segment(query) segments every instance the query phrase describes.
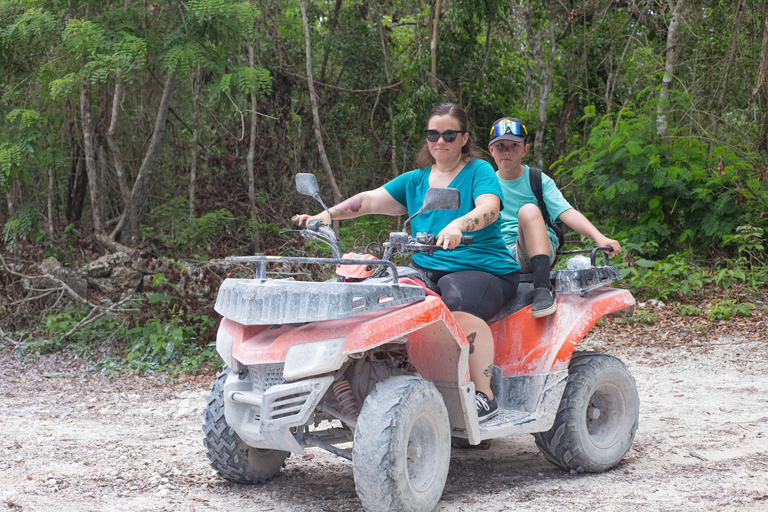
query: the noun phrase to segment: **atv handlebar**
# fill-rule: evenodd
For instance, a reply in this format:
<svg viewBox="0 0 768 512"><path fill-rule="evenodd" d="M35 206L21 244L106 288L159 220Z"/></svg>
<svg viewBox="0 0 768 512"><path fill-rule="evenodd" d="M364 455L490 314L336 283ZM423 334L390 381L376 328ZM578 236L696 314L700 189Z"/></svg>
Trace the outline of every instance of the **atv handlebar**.
<svg viewBox="0 0 768 512"><path fill-rule="evenodd" d="M409 252L424 252L431 256L435 250L446 250L436 244L437 237L432 234L422 232L417 234L416 237L411 237L407 232L391 232L389 242L384 244L388 249L387 255L390 257L396 253ZM462 235L460 244L469 245L473 243L473 236L469 235Z"/></svg>
<svg viewBox="0 0 768 512"><path fill-rule="evenodd" d="M437 237L433 234L421 232L414 237L410 236L407 232L391 232L388 242L383 245L389 249L384 259L389 261L394 254L405 252L425 252L431 256L435 250L446 250L436 245ZM306 239L320 240L332 247L334 258L339 259L341 255L338 245L338 240L330 226L319 220L314 220L307 223L304 229L298 230L288 230L280 232L281 235L299 235ZM471 245L473 241L473 235L462 235L460 245Z"/></svg>
<svg viewBox="0 0 768 512"><path fill-rule="evenodd" d="M339 242L333 229L328 225L319 220L314 220L309 222L305 225L305 229L297 230L288 230L279 232L280 235L298 235L306 239L314 240L318 240L324 243L330 247L334 258L341 259L341 253L339 247Z"/></svg>

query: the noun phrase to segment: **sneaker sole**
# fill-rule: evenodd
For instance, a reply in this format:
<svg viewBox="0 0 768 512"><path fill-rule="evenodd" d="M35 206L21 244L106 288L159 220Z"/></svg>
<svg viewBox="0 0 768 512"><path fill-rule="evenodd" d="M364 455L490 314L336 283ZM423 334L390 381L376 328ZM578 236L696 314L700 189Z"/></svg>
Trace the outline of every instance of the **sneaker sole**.
<svg viewBox="0 0 768 512"><path fill-rule="evenodd" d="M499 412L499 408L496 409L496 410L481 418L480 417L478 423L482 423L496 416Z"/></svg>
<svg viewBox="0 0 768 512"><path fill-rule="evenodd" d="M532 311L532 317L534 318L538 318L542 317L547 316L553 313L557 310L557 303L556 301L548 308L543 310L537 311Z"/></svg>

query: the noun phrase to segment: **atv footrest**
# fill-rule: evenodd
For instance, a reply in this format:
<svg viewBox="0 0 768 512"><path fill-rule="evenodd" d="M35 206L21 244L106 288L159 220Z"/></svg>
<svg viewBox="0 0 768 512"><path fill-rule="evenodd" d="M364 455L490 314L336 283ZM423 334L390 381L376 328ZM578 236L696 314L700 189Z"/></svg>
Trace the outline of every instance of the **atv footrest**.
<svg viewBox="0 0 768 512"><path fill-rule="evenodd" d="M480 430L481 436L486 432L497 429L502 426L509 427L513 427L522 426L532 422L535 422L541 415L537 413L530 413L526 411L512 410L504 410L502 409L496 416L480 424Z"/></svg>

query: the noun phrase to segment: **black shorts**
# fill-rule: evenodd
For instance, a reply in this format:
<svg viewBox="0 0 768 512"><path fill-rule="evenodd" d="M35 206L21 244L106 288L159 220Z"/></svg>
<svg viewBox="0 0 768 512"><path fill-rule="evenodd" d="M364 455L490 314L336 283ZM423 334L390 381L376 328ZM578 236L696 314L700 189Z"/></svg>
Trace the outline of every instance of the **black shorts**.
<svg viewBox="0 0 768 512"><path fill-rule="evenodd" d="M437 287L436 292L440 294L444 302L450 311L459 311L468 313L483 319L486 323L491 320L516 293L519 282L519 273L515 272L503 275L496 275L481 271L464 271L446 272L427 269L411 262L410 266L426 275Z"/></svg>

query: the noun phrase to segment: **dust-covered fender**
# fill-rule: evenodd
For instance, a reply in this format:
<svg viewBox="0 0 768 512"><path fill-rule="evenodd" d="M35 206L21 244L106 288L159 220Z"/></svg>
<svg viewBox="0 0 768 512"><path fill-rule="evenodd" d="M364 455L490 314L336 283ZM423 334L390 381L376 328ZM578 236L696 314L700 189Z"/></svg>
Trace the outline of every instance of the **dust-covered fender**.
<svg viewBox="0 0 768 512"><path fill-rule="evenodd" d="M233 337L232 354L236 360L245 365L284 362L289 349L296 345L337 338L344 338L343 352L345 356L366 351L405 336L409 359L422 377L445 384L463 385L469 382L468 354L469 344L455 319L440 298L427 296L424 300L399 307L359 315L339 320L313 322L298 326L287 324L276 326L246 326L225 318L221 326Z"/></svg>
<svg viewBox="0 0 768 512"><path fill-rule="evenodd" d="M490 325L495 341L495 364L503 370L505 376L536 374L543 374L567 369L575 347L601 317L635 305L635 300L628 290L609 288L600 288L590 292L587 296L567 294L558 294L558 305L556 313L542 318L533 318L529 306Z"/></svg>

